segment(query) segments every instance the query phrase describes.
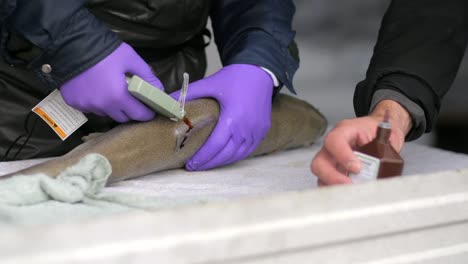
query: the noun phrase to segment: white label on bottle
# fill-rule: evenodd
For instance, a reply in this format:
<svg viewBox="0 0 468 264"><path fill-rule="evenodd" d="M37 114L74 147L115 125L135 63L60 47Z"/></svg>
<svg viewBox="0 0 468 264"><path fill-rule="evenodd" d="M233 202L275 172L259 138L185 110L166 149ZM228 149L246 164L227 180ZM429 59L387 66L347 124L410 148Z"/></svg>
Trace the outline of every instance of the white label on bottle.
<svg viewBox="0 0 468 264"><path fill-rule="evenodd" d="M356 183L369 181L376 180L378 175L380 164L380 160L376 158L366 154L360 152L354 151L355 155L357 156L360 161L361 165L361 169L359 173L350 173L349 176L355 184Z"/></svg>
<svg viewBox="0 0 468 264"><path fill-rule="evenodd" d="M88 120L83 113L73 108L66 104L59 90L55 90L44 99L37 105L31 110L41 117L56 133L63 141L70 135L74 132L80 127Z"/></svg>

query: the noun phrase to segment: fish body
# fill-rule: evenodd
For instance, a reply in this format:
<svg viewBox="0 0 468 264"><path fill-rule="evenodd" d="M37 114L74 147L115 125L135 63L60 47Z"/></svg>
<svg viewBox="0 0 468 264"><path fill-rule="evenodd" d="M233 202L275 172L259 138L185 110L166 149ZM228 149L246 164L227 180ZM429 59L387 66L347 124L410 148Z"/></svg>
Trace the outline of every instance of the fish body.
<svg viewBox="0 0 468 264"><path fill-rule="evenodd" d="M87 154L98 153L106 157L112 166L112 173L107 183L111 183L152 173L165 170L184 167L187 160L191 158L207 139L216 125L219 114L219 106L215 100L206 98L187 102L186 107L187 116L193 124L192 130L183 121L175 122L163 117L156 117L153 121L122 124L98 136L92 136L84 143L64 155L8 175L9 176L19 174L25 175L39 173L43 173L51 177L55 177L66 168L76 163ZM250 156L257 156L287 149L310 145L325 132L327 121L318 110L308 103L291 96L279 94L272 103L271 128L262 142Z"/></svg>

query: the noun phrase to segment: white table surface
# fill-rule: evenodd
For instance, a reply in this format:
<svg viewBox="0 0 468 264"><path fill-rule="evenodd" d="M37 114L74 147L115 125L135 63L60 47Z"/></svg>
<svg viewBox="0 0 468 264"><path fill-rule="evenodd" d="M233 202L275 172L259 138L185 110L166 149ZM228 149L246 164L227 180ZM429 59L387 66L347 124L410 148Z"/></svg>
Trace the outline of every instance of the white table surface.
<svg viewBox="0 0 468 264"><path fill-rule="evenodd" d="M175 199L180 202L187 202L230 199L234 198L247 197L297 190L303 190L316 188L316 178L309 170L310 162L319 149L320 142L314 146L272 154L243 161L233 165L208 171L198 172L191 172L180 169L161 172L138 178L117 183L107 188L106 191L113 192L131 192L169 199ZM402 154L405 161L404 176L408 175L458 169L468 168L468 155L455 153L412 143L407 143L404 148ZM40 160L26 160L28 161L0 162L0 175L40 162Z"/></svg>

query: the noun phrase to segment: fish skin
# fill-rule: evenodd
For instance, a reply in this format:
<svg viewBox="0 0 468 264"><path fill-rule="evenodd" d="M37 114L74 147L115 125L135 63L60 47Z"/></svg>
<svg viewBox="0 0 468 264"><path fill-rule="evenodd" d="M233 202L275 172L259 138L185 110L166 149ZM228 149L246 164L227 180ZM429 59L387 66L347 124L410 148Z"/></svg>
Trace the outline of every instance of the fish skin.
<svg viewBox="0 0 468 264"><path fill-rule="evenodd" d="M187 102L186 107L187 116L193 124L193 129L189 132L189 127L181 121L175 122L160 116L151 121L134 123L122 124L98 136L90 136L87 141L64 155L4 176L2 178L20 174L25 175L39 173L43 173L51 177L55 177L66 168L76 163L87 154L98 153L104 156L109 160L112 167L112 173L107 184L165 170L184 167L187 160L194 155L207 139L215 126L219 115L219 106L215 100L206 98ZM271 121L271 127L266 136L250 157L310 145L314 143L325 131L327 124L325 117L315 108L307 102L288 95L280 94L273 101Z"/></svg>

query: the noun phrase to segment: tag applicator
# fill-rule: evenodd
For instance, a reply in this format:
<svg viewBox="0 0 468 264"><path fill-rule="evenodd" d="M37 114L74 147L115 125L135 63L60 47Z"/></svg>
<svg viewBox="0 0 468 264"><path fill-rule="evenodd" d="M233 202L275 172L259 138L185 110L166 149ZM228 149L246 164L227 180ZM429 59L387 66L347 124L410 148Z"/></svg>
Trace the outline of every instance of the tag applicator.
<svg viewBox="0 0 468 264"><path fill-rule="evenodd" d="M185 105L185 100L188 89L189 77L188 73L183 73L183 83L179 100L176 100L164 92L145 81L138 76L134 75L131 77L127 77L128 87L128 91L134 96L156 112L175 121L182 120L192 129L192 124L185 116L186 113L184 109Z"/></svg>

